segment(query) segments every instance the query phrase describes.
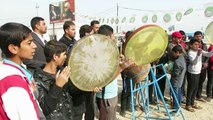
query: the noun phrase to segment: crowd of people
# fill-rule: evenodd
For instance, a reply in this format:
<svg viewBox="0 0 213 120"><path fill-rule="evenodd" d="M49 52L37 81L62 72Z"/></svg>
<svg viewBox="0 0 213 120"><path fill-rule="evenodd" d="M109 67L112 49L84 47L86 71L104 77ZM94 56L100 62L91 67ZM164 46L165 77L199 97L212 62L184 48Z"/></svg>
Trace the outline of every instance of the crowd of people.
<svg viewBox="0 0 213 120"><path fill-rule="evenodd" d="M99 120L116 120L116 115L118 100L118 81L116 77L121 73L123 81L123 90L121 94L121 109L120 114L125 117L126 110L131 111L130 94L130 85L129 81L130 77L123 72L121 72L130 66L135 65L133 61L125 59L125 56L121 53L118 72L112 77L115 79L103 88L96 87L93 91L88 92L78 89L71 81L69 76L72 74L68 65L68 59L73 47L76 43L75 35L76 31L74 22L70 21L65 21L63 25L64 35L58 40L46 40L43 36L47 31L47 27L45 21L42 17L35 17L31 19L31 24L32 30L24 25L19 23L14 23L10 22L5 24L0 27L0 45L2 53L2 58L0 65L0 93L1 97L0 102L0 119L3 120L15 119L24 120L69 120L95 120L95 103L99 111ZM203 36L202 32L196 31L193 37L188 44L185 40L185 35L184 31L176 31L172 33L172 40L164 54L160 59L152 63L152 65L161 64L165 64L169 62L173 62L173 67L171 71L171 81L178 103L173 99L172 106L178 109L179 105L184 102L182 98L186 98L185 109L193 113L197 109L202 109L202 107L195 103L195 99L205 102L206 101L210 102L213 97L212 80L213 82L213 56L213 44L208 48L202 40ZM108 25L100 25L99 21L93 20L90 25L82 25L79 30L80 38L93 34L101 34L109 37L111 41L115 41L114 31L112 27ZM202 94L202 88L207 75L208 76L207 89L207 100L203 99ZM164 97L165 85L165 79L158 82L163 95ZM152 97L153 89L149 90L150 103L154 103L156 99ZM155 73L159 78L162 74L162 70L157 69ZM126 40L135 31L130 31L126 33ZM186 88L186 83L188 83Z"/></svg>

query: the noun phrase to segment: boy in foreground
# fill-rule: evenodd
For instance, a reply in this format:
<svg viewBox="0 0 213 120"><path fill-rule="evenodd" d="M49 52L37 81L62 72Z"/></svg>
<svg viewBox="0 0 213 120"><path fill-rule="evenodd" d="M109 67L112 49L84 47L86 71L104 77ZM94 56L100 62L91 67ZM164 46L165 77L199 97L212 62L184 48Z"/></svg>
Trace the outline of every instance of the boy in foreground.
<svg viewBox="0 0 213 120"><path fill-rule="evenodd" d="M17 23L7 23L0 27L0 45L3 55L4 53L5 58L0 66L0 119L3 120L10 120L8 119L15 120L41 120L40 115L40 110L35 97L33 93L36 89L34 85L33 85L31 81L33 76L25 69L21 65L23 60L28 59L32 59L35 52L36 45L34 44L33 39L31 33L32 31L27 27L21 24Z"/></svg>

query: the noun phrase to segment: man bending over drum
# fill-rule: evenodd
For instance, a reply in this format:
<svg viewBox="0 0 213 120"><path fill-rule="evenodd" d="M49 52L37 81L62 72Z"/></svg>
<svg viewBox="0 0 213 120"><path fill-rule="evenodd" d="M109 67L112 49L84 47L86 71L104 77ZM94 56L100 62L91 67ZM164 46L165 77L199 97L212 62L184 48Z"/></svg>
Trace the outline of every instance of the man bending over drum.
<svg viewBox="0 0 213 120"><path fill-rule="evenodd" d="M133 63L131 60L125 60L124 56L122 54L120 57L121 61L120 63L119 70L118 70L116 75L113 77L114 79L111 83L104 87L101 92L96 93L96 99L98 108L100 112L99 119L100 120L115 120L116 118L116 114L118 98L117 99L118 93L118 89L117 80L116 78L119 74L122 71ZM115 39L113 32L113 28L107 25L101 25L99 29L98 34L102 34L108 36L114 41Z"/></svg>

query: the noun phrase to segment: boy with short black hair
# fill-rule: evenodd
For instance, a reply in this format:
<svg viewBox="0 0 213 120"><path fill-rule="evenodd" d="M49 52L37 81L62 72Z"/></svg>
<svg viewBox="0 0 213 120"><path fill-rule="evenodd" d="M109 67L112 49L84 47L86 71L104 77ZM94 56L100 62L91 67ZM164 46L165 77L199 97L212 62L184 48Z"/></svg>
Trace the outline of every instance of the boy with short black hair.
<svg viewBox="0 0 213 120"><path fill-rule="evenodd" d="M173 69L171 73L171 82L174 92L176 96L177 97L177 102L173 99L174 106L177 111L180 106L177 106L180 105L182 100L182 95L181 88L184 78L184 77L186 70L186 64L184 56L182 55L183 51L182 47L179 45L175 46L174 46L172 50L173 52L173 56L175 61L174 62ZM179 102L177 103L179 104L176 103Z"/></svg>
<svg viewBox="0 0 213 120"><path fill-rule="evenodd" d="M34 44L33 39L31 34L32 32L28 27L18 23L7 23L0 27L0 46L2 51L5 56L5 58L0 66L0 97L1 95L0 102L0 119L3 120L15 119L24 120L40 120L40 110L36 101L36 99L33 93L35 91L35 87L32 83L32 75L25 69L21 66L22 62L27 59L32 59L34 54L35 54L35 50L37 46Z"/></svg>
<svg viewBox="0 0 213 120"><path fill-rule="evenodd" d="M63 70L60 71L59 67L63 66L65 61L67 57L66 52L67 48L66 45L58 41L54 40L49 40L51 41L47 42L44 48L45 58L46 56L47 64L43 67L37 68L34 73L34 77L36 81L38 90L39 92L38 100L44 114L48 120L73 120L73 109L72 98L69 94L70 87L70 83L68 83L68 79L70 75L70 68L66 66Z"/></svg>
<svg viewBox="0 0 213 120"><path fill-rule="evenodd" d="M191 39L190 42L190 48L188 52L189 62L188 68L187 71L187 79L188 83L187 92L186 106L186 110L191 111L189 112L193 112L195 111L194 108L197 109L201 109L203 108L195 104L195 102L194 102L198 89L199 80L202 66L202 56L204 56L209 57L213 55L213 51L209 52L205 52L205 51L199 48L199 41L196 39Z"/></svg>

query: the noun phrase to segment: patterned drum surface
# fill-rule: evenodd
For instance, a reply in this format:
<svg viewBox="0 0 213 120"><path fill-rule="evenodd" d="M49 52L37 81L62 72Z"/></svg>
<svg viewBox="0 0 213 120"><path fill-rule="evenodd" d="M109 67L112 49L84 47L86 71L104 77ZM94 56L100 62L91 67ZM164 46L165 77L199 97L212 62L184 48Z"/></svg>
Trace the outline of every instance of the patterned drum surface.
<svg viewBox="0 0 213 120"><path fill-rule="evenodd" d="M124 53L127 59L133 59L136 64L140 66L141 65L143 65L151 63L161 57L166 49L168 44L168 36L165 30L160 27L156 25L146 25L139 28L133 32L127 41L124 46Z"/></svg>
<svg viewBox="0 0 213 120"><path fill-rule="evenodd" d="M75 86L84 91L93 91L95 87L103 87L110 83L112 81L113 77L118 69L119 65L119 52L117 47L114 41L112 41L109 37L102 35L96 34L84 37L81 39L73 46L70 57L69 56L69 61L68 65L70 66L71 70L71 77L70 75L71 80Z"/></svg>
<svg viewBox="0 0 213 120"><path fill-rule="evenodd" d="M205 36L208 41L212 44L213 44L213 20L211 23L210 22L206 28L205 35Z"/></svg>

